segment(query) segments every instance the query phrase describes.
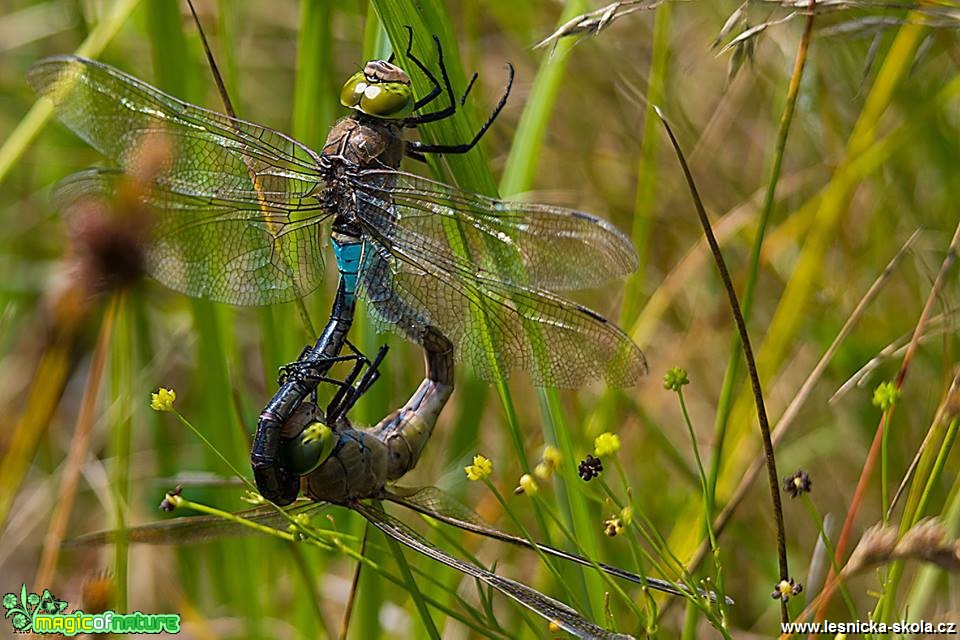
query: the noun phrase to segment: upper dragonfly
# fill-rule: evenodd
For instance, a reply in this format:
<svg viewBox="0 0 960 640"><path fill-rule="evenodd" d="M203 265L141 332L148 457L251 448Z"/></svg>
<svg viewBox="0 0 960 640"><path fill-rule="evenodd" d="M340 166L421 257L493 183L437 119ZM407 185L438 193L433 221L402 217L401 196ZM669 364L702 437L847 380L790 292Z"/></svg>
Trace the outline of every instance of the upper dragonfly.
<svg viewBox="0 0 960 640"><path fill-rule="evenodd" d="M30 85L54 102L59 120L116 164L115 169L92 169L69 177L59 193L66 199L114 193L123 173L136 173L143 162L142 146L163 143L170 152L162 166L151 171L144 200L153 212L147 270L165 285L192 296L241 305L284 303L306 295L322 281L324 236L330 233L346 293L364 300L379 330L387 327L418 343L428 327L434 327L453 342L456 354L486 380L506 376L511 369L524 369L539 386L575 387L598 377L617 387L635 383L648 369L642 352L621 330L600 315L552 292L594 287L635 270L638 257L629 239L607 222L586 213L549 205L504 201L473 194L398 169L404 155L420 158L429 153L463 153L474 146L502 108L510 88L473 140L461 145L435 145L402 139L403 129L452 116L457 104L437 42L441 82L408 48L407 56L433 84L433 90L416 101L406 72L388 60L370 61L342 87L341 103L354 111L334 125L320 153L282 133L183 102L110 66L78 57L60 56L40 60L29 72ZM434 112L424 110L442 94L450 104Z"/></svg>

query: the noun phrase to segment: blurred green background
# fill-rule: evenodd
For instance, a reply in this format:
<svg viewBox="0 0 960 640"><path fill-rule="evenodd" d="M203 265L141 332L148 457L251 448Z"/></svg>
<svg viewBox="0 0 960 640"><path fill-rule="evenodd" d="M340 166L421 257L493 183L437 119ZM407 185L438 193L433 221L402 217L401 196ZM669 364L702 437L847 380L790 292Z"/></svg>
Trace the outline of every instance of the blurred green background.
<svg viewBox="0 0 960 640"><path fill-rule="evenodd" d="M558 513L590 557L636 570L637 539L604 536L604 521L619 511L596 485L577 480L574 469L603 431L619 434L621 475L607 463L606 483L687 562L703 538L703 495L689 436L675 394L663 388L663 375L677 365L690 375L684 395L709 479L716 478L716 510L722 509L761 446L743 366L723 391L735 333L728 302L673 152L647 101L659 104L683 144L737 287L742 294L777 146L778 126L806 16L772 24L741 47L721 53L711 43L791 14L773 2L753 2L721 33L739 1L665 2L620 18L599 33L532 48L572 16L600 7L582 2L249 2L203 0L196 4L239 117L287 132L317 149L332 121L345 114L336 101L341 83L370 57L385 56L405 23L418 27L416 45L431 62L430 30L442 37L457 90L475 69L480 77L458 119L422 134L447 141L484 119L502 90L507 60L516 67L516 81L506 109L482 141L482 153L409 169L479 190L593 211L635 238L642 267L625 285L576 294L575 298L618 322L647 354L651 375L635 388L616 390L591 381L578 391L539 392L521 375L497 389L459 368L457 388L420 463L404 484L438 484L503 528L514 528L486 487L467 481L462 469L478 451L494 461L493 480L533 536L571 547L548 514ZM172 416L149 411L149 396L159 385L177 390L177 408L244 472L258 412L275 389L275 371L310 341L293 304L267 309L238 309L184 298L148 279L123 296L101 294L73 317L63 306L72 287L70 233L49 195L58 179L104 159L60 125L27 115L34 103L25 72L41 56L84 51L188 101L222 111L188 8L172 0L4 2L0 6L0 332L1 498L0 591L47 587L77 608L92 577L110 575L117 609L182 613L188 638L314 637L337 633L357 563L345 556L258 537L188 546L64 550L48 584L35 585L45 533L57 517L66 518L65 536L164 518L155 508L180 472L230 473ZM870 286L916 230L922 230L816 381L776 453L781 478L803 468L813 476L813 514L832 514L835 535L848 511L882 412L871 402L876 385L895 377L915 327L960 219L958 112L958 7L943 1L936 16L865 1L817 16L762 251L748 323L772 423L776 423ZM941 515L950 534L958 528L956 457L939 440L947 423L934 417L949 388L956 356L957 272L947 272L907 377L882 456L867 485L846 551L878 521L928 432L943 464L921 476L929 490L920 515ZM591 573L563 567L560 581L532 554L456 533L450 539L499 571L569 602L597 622L639 635L719 637L720 633L683 601L650 603L634 585L621 585L640 613ZM725 620L734 637L776 634L780 608L769 596L779 577L769 489L761 473L718 541L725 592L737 601ZM431 610L442 637L545 637L547 627L498 595L493 600L496 628L471 582L407 553L424 596L441 601L462 618ZM350 637L430 637L408 592L366 568L360 578ZM362 319L351 334L367 352L389 343L383 378L352 414L357 423L373 423L404 402L423 376L420 351L395 336L377 336ZM947 574L910 563L892 589L884 615L934 620L960 617L956 584ZM825 566L811 509L784 496L790 575L806 585L811 566ZM103 371L72 508L61 515L67 459L93 372ZM532 498L511 491L552 442L564 452L564 468ZM874 609L887 569L851 578L848 596L861 619ZM236 487L186 489L190 499L235 511L244 506ZM362 537L363 522L348 511L331 509L321 525ZM332 300L336 273L329 267L328 283L306 301L318 326ZM367 555L387 572L399 573L381 537L372 535ZM869 374L831 403L830 397L868 362ZM826 611L830 620L851 618L839 595ZM789 605L795 616L818 589L812 585ZM890 521L903 528L902 498ZM717 576L711 559L695 576Z"/></svg>

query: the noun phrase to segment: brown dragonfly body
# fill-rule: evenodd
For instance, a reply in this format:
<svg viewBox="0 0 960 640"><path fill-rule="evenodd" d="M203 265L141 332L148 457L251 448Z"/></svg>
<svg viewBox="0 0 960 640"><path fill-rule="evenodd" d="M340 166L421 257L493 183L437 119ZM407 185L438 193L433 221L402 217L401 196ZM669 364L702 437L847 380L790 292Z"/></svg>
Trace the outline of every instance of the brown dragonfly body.
<svg viewBox="0 0 960 640"><path fill-rule="evenodd" d="M397 480L415 467L426 444L432 433L438 417L453 391L453 345L435 330L428 330L423 342L426 366L426 376L412 397L399 409L368 429L356 429L343 414L330 424L335 440L333 451L315 469L301 478L302 491L314 501L345 504L358 499L384 497L386 484ZM321 409L311 402L304 402L282 428L283 440L295 442L308 426L326 420Z"/></svg>

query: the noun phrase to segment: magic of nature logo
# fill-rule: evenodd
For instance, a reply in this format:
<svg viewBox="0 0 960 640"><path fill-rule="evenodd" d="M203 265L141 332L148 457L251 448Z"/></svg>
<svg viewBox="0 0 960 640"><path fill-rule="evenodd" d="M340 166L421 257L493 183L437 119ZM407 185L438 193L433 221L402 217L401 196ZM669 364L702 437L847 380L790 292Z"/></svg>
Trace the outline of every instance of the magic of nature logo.
<svg viewBox="0 0 960 640"><path fill-rule="evenodd" d="M6 610L5 618L10 619L15 633L58 634L68 636L92 633L137 633L141 634L180 633L180 616L176 614L144 614L138 611L128 614L118 614L111 611L94 614L87 614L79 610L66 613L68 602L57 599L47 588L40 594L28 593L25 583L18 594L8 593L3 596L2 603Z"/></svg>

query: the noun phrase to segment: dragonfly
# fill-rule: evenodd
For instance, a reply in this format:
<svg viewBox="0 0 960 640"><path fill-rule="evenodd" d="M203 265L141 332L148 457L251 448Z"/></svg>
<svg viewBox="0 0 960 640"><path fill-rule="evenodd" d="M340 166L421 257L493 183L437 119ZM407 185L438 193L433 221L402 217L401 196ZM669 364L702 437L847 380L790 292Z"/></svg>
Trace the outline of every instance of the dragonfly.
<svg viewBox="0 0 960 640"><path fill-rule="evenodd" d="M202 542L253 531L251 525L286 531L294 520L299 526L328 505L340 505L356 512L385 535L424 556L476 579L518 602L578 638L627 640L631 636L599 627L571 607L524 584L447 553L384 510L378 501L388 501L464 530L606 572L610 575L674 595L693 595L687 587L664 580L638 575L608 564L593 562L579 555L504 532L484 522L476 513L436 487L410 488L394 484L416 464L451 393L454 362L451 342L435 331L423 340L427 375L409 401L369 429L355 429L345 414L377 379L387 347L383 347L372 361L356 356L351 372L342 380L328 380L338 388L324 410L309 400L303 401L282 429L287 437L280 453L285 465L302 476L302 488L309 500L301 499L283 511L273 506L261 506L236 514L242 521L214 516L184 517L125 530L122 537L131 542L162 544ZM72 545L106 544L118 538L117 531L88 534L73 541ZM715 594L697 591L698 596L715 600Z"/></svg>
<svg viewBox="0 0 960 640"><path fill-rule="evenodd" d="M617 387L634 384L648 369L643 353L622 330L599 314L556 293L598 286L635 270L638 256L630 240L610 223L588 213L550 205L500 200L474 194L399 169L403 157L465 153L475 146L503 109L513 82L513 66L499 102L471 140L454 146L404 139L404 130L455 116L458 101L445 68L440 40L434 36L440 79L412 52L411 29L405 57L433 84L426 96L414 98L409 74L390 59L369 61L343 85L339 101L352 112L332 126L323 149L316 151L278 131L186 103L108 65L71 55L42 59L29 70L28 81L40 95L50 99L61 122L111 161L111 167L90 169L66 178L56 192L61 203L116 194L125 174L141 175L145 146L167 149L160 167L154 159L140 200L152 213L146 269L160 282L186 295L239 305L267 305L299 300L319 286L324 272L323 245L330 240L340 280L328 323L296 362L282 370L279 389L261 413L250 460L260 494L279 505L292 503L299 491L299 477L280 464L281 428L336 362L354 357L341 355L360 298L378 330L392 330L417 344L436 331L450 340L456 355L485 379L498 380L518 368L540 386L575 387L598 377ZM473 81L458 102L464 103Z"/></svg>

